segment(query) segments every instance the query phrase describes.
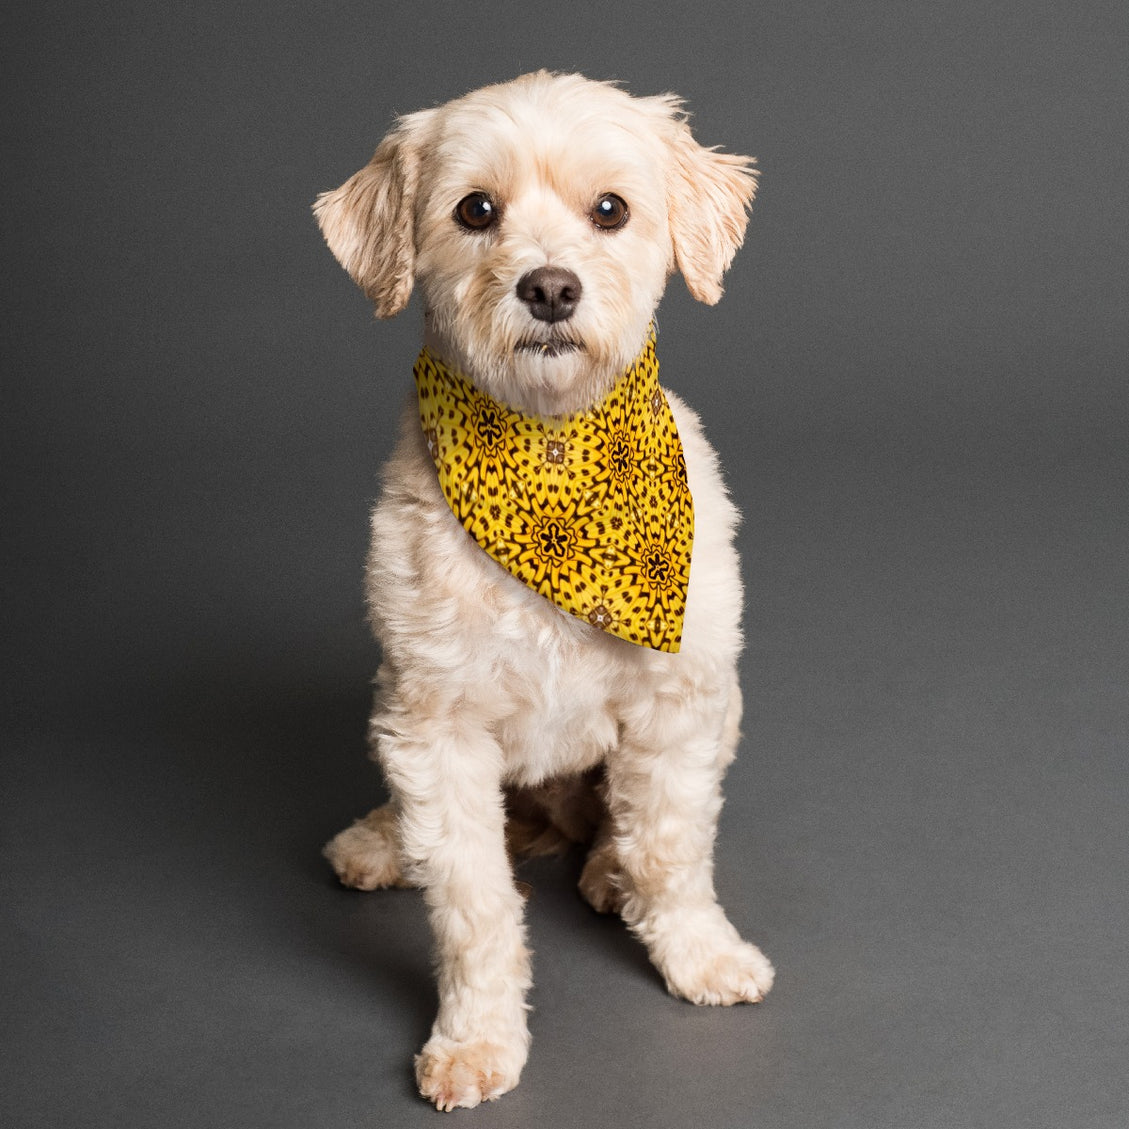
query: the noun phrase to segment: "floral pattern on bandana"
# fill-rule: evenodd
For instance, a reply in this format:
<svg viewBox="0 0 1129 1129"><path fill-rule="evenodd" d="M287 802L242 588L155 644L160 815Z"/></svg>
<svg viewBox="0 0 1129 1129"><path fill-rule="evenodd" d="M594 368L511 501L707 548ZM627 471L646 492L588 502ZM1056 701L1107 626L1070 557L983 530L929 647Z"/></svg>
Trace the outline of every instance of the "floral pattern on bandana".
<svg viewBox="0 0 1129 1129"><path fill-rule="evenodd" d="M585 412L559 417L527 416L493 399L423 349L415 367L421 424L444 496L456 517L487 553L523 583L570 614L631 643L677 653L681 641L693 541L693 507L681 444L673 415L658 382L658 364L652 335L640 355L601 402Z"/></svg>

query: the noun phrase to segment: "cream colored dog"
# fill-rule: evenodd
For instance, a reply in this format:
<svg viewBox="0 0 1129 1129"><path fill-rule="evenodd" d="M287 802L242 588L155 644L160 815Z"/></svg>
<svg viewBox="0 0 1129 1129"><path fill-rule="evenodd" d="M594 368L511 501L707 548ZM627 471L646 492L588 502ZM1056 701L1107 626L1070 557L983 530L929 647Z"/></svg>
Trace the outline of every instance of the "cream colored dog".
<svg viewBox="0 0 1129 1129"><path fill-rule="evenodd" d="M693 557L681 649L673 654L634 645L564 613L503 570L466 532L444 500L412 400L374 512L367 578L372 621L384 652L370 736L393 799L337 836L325 850L342 882L361 889L410 884L424 887L437 944L440 1011L415 1067L421 1093L444 1110L495 1098L517 1085L529 1048L525 997L531 981L522 905L507 849L507 814L511 847L541 850L564 838L592 843L580 889L597 910L616 910L643 941L671 992L701 1005L759 1001L772 985L773 968L758 949L740 938L715 899L712 858L723 776L738 743L741 580L732 538L737 516L694 412L668 393L681 438L695 507ZM577 412L600 400L639 353L669 275L678 268L694 298L712 304L722 295L721 278L742 240L756 181L751 160L702 148L692 138L677 97L634 98L612 85L541 71L399 119L366 166L314 205L328 247L386 318L403 310L416 283L423 294L425 346L485 393L521 411L550 417Z"/></svg>

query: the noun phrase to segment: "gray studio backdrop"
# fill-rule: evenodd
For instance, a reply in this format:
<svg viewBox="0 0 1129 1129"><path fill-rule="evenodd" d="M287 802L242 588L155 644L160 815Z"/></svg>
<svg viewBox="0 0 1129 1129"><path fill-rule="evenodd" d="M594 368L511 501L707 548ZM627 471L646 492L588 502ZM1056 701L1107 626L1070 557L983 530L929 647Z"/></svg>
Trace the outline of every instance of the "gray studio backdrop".
<svg viewBox="0 0 1129 1129"><path fill-rule="evenodd" d="M575 896L576 858L526 867L535 958L534 1050L520 1090L466 1119L503 1126L1108 1127L1125 1125L1127 1040L1127 486L1129 14L1123 2L889 3L147 5L42 2L3 15L3 648L2 1121L6 1126L401 1126L437 1117L414 1096L409 1066L435 1006L419 895L339 891L317 853L323 841L380 796L362 742L375 649L364 633L361 585L367 514L418 343L417 309L381 324L320 242L308 204L363 163L394 116L542 65L687 97L699 140L759 157L764 178L747 240L716 309L696 306L675 278L660 312L662 379L699 408L745 515L741 541L748 592L745 739L729 780L716 869L724 904L779 965L778 986L764 1006L717 1013L670 1000L622 925L594 917Z"/></svg>

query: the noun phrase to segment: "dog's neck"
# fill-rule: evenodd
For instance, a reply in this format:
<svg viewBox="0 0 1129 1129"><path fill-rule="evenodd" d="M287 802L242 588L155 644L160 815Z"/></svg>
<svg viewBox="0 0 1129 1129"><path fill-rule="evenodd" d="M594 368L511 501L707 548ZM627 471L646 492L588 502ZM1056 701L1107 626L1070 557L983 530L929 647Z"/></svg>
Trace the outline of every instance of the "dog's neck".
<svg viewBox="0 0 1129 1129"><path fill-rule="evenodd" d="M424 349L415 367L422 430L445 498L453 513L486 553L526 585L574 617L629 642L663 651L679 651L688 585L693 532L693 508L677 426L659 382L652 335L643 350L600 401L581 413L549 417L528 414L496 399Z"/></svg>

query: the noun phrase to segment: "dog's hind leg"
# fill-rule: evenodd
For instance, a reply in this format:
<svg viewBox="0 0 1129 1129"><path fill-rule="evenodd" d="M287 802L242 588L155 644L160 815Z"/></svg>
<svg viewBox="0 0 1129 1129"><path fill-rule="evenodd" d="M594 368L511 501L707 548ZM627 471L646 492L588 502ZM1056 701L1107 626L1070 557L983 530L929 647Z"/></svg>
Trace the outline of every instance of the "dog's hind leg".
<svg viewBox="0 0 1129 1129"><path fill-rule="evenodd" d="M597 832L590 849L578 883L580 893L593 909L600 913L619 913L623 905L623 881L621 875L621 866L616 849L612 822L609 816Z"/></svg>
<svg viewBox="0 0 1129 1129"><path fill-rule="evenodd" d="M614 849L622 870L622 916L642 939L671 992L701 1005L760 1001L772 985L773 966L755 946L742 940L717 902L713 884L713 846L721 803L720 781L735 749L741 697L735 680L719 689L703 676L644 703L624 723L620 746L607 755L607 795L614 827Z"/></svg>
<svg viewBox="0 0 1129 1129"><path fill-rule="evenodd" d="M411 886L403 873L397 810L391 802L376 809L341 832L325 845L323 853L344 885L366 891L381 888Z"/></svg>

